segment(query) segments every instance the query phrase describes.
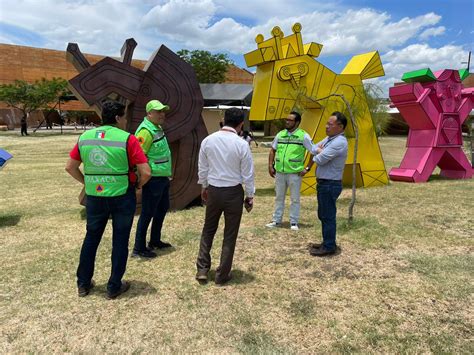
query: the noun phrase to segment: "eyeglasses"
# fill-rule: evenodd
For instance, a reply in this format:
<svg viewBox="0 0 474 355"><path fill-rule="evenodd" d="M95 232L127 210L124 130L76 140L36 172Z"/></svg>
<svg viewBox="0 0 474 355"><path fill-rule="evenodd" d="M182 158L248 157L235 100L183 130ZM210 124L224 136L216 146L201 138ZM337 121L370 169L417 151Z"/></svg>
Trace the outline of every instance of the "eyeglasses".
<svg viewBox="0 0 474 355"><path fill-rule="evenodd" d="M295 122L295 120L293 119L284 119L288 122Z"/></svg>

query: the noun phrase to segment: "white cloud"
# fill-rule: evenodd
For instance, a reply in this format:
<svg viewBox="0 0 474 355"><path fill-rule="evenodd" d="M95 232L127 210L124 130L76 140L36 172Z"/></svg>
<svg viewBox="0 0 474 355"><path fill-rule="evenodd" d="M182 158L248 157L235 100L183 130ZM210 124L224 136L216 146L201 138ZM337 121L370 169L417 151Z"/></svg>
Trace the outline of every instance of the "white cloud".
<svg viewBox="0 0 474 355"><path fill-rule="evenodd" d="M433 72L444 69L461 69L463 66L462 62L466 60L469 53L460 46L451 45L447 45L437 48L433 48L426 44L413 44L399 50L391 50L382 56L382 60L386 75L385 77L375 80L384 90L385 93L388 97L388 88L396 82L400 82L402 75L406 72L427 68L430 68Z"/></svg>
<svg viewBox="0 0 474 355"><path fill-rule="evenodd" d="M446 29L444 26L440 26L438 27L432 27L425 30L420 34L419 38L423 40L425 40L429 38L430 37L438 36L444 34Z"/></svg>
<svg viewBox="0 0 474 355"><path fill-rule="evenodd" d="M254 38L260 32L268 39L272 26L279 25L285 33L291 33L291 27L296 21L303 25L303 38L305 42L313 41L325 44L324 55L337 55L355 53L377 49L381 51L405 44L409 40L417 36L424 30L428 34L434 35L440 31L440 26L430 32L426 31L439 22L441 17L433 13L411 18L406 17L392 22L389 14L369 9L324 12L318 11L288 11L287 13L302 14L290 16L277 15L286 8L285 2L279 1L271 6L275 15L264 22L253 26L246 25L238 22L232 18L226 17L216 21L216 14L222 4L216 7L217 0L206 0L199 2L192 0L171 0L165 4L156 6L144 17L144 25L155 28L158 33L178 41L184 46L193 49L199 48L213 50L218 49L236 53L244 53L255 48ZM262 7L263 1L254 1L256 9ZM259 11L254 11L255 16L262 16ZM269 8L268 3L264 5Z"/></svg>
<svg viewBox="0 0 474 355"><path fill-rule="evenodd" d="M305 42L313 41L324 44L323 55L341 55L352 54L375 50L384 51L391 48L402 45L415 36L423 29L439 22L441 17L433 13L429 13L415 18L404 18L393 23L389 14L369 9L361 9L359 10L348 10L344 12L314 12L288 18L280 22L282 29L289 32L293 23L300 22L303 26L303 38Z"/></svg>
<svg viewBox="0 0 474 355"><path fill-rule="evenodd" d="M316 0L275 0L270 3L266 0L92 0L1 0L0 5L0 21L13 26L20 26L45 41L41 44L46 47L64 50L69 42L77 42L83 52L117 56L125 38L134 37L138 43L134 58L146 59L162 43L175 50L183 48L227 52L240 55L256 48L255 37L260 33L269 38L271 30L276 24L287 34L291 34L291 28L296 21L303 25L303 42L318 42L324 45L322 56L355 54L376 50L383 54L382 58L387 76L378 80L386 88L399 80L405 71L428 67L434 70L451 67L459 68L468 55L461 46L449 45L433 48L426 44L413 44L420 39L428 43L430 38L445 34L447 28L440 26L441 16L431 12L419 16L394 19L389 13L367 8L358 9L345 6L342 0L336 2ZM22 44L17 33L1 33L0 42Z"/></svg>
<svg viewBox="0 0 474 355"><path fill-rule="evenodd" d="M276 0L271 3L263 0L197 0L141 1L124 0L80 1L33 0L13 1L2 1L1 20L15 25L19 24L47 39L46 47L64 49L68 42L78 42L83 50L100 54L117 55L123 41L132 36L138 41L137 54L147 55L162 43L177 49L182 48L227 51L236 55L255 49L254 37L261 32L267 39L273 26L279 25L285 33L291 33L291 27L296 21L303 25L303 41L308 42L312 41L324 44L323 55L338 55L353 54L376 49L383 51L406 44L409 40L420 36L427 37L441 34L444 30L443 26L433 27L442 19L438 14L430 13L413 18L407 17L394 21L388 13L369 9L348 9L337 3L296 0L292 2Z"/></svg>
<svg viewBox="0 0 474 355"><path fill-rule="evenodd" d="M217 7L217 15L224 17L234 17L250 19L254 22L262 23L265 19L274 18L284 19L291 14L311 13L317 11L343 11L347 8L339 1L309 0L294 0L290 1L286 0L261 1L257 0L213 0Z"/></svg>
<svg viewBox="0 0 474 355"><path fill-rule="evenodd" d="M163 5L158 5L151 9L142 19L141 24L141 28L152 28L179 41L194 40L201 35L202 31L205 31L209 26L211 20L216 11L216 6L212 0L171 0Z"/></svg>
<svg viewBox="0 0 474 355"><path fill-rule="evenodd" d="M43 47L65 50L68 42L77 42L84 52L113 55L118 55L123 41L134 33L139 34L133 28L133 22L140 18L141 14L135 2L127 0L109 0L97 2L93 1L66 1L44 0L40 1L30 0L22 1L2 1L0 15L0 20L13 26L20 26L36 33L46 40Z"/></svg>

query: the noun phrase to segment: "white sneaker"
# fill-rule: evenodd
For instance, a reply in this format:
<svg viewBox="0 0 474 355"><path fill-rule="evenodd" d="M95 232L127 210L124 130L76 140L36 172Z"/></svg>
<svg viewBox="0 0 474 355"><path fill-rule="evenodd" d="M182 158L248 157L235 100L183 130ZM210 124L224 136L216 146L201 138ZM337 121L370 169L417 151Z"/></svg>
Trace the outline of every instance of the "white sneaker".
<svg viewBox="0 0 474 355"><path fill-rule="evenodd" d="M291 225L290 229L294 231L298 231L299 229L298 224L291 224Z"/></svg>
<svg viewBox="0 0 474 355"><path fill-rule="evenodd" d="M271 228L281 227L281 223L280 223L273 221L270 223L266 224L266 227Z"/></svg>

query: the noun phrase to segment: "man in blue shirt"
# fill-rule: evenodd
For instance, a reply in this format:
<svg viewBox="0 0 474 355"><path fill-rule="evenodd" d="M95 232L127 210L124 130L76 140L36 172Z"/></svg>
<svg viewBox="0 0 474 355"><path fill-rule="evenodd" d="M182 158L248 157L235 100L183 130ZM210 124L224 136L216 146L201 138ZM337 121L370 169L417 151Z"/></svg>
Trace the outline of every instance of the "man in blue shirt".
<svg viewBox="0 0 474 355"><path fill-rule="evenodd" d="M337 248L336 243L336 201L342 191L342 178L347 156L348 146L347 140L344 135L344 131L347 125L347 119L341 112L333 112L329 118L326 125L326 131L327 137L313 146L312 153L314 156L313 160L317 165L316 175L317 183L318 217L322 224L322 228L323 244L313 244L309 251L311 255L320 257L335 254ZM309 169L313 163L310 161Z"/></svg>

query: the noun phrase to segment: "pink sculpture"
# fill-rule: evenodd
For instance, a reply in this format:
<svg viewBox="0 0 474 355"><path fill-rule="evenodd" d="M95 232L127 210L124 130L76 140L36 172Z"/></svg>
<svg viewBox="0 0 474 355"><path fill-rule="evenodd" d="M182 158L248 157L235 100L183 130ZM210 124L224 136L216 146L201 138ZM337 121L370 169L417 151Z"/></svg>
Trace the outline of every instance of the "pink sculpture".
<svg viewBox="0 0 474 355"><path fill-rule="evenodd" d="M438 71L433 74L429 68L417 71L405 73L402 79L407 83L389 88L389 96L393 103L409 126L409 133L407 141L407 150L399 168L392 168L389 174L391 180L414 182L426 182L437 165L441 170L440 176L455 179L467 179L473 176L474 170L462 149L462 132L461 127L474 105L474 88L463 88L460 80L468 75L467 71L447 70Z"/></svg>

